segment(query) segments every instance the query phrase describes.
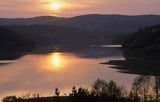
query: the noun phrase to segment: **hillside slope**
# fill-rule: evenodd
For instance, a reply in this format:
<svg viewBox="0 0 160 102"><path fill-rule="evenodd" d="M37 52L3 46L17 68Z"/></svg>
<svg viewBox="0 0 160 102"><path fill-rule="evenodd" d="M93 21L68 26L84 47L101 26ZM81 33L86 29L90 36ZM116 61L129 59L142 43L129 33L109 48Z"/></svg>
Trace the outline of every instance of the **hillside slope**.
<svg viewBox="0 0 160 102"><path fill-rule="evenodd" d="M156 25L158 26L155 26L143 29L138 31L134 34L126 39L123 43L124 54L126 58L131 59L135 59L148 60L159 61L160 57L160 25Z"/></svg>
<svg viewBox="0 0 160 102"><path fill-rule="evenodd" d="M0 56L0 60L9 60L17 58L24 54L28 53L32 51L33 51L34 47L34 45L33 41L32 41L28 38L27 37L20 34L12 30L2 27L0 27L0 54L1 52Z"/></svg>
<svg viewBox="0 0 160 102"><path fill-rule="evenodd" d="M53 25L70 26L80 27L80 28L103 32L112 33L113 36L116 36L117 33L126 34L131 33L135 31L139 28L142 28L147 26L151 26L155 25L160 24L160 16L158 15L139 15L135 16L119 15L104 15L92 14L90 15L83 15L75 17L67 18L55 17L49 16L45 16L30 18L25 18L9 19L1 18L0 21L0 25Z"/></svg>
<svg viewBox="0 0 160 102"><path fill-rule="evenodd" d="M6 27L22 34L29 37L33 40L37 42L37 44L42 44L46 43L46 44L50 42L54 43L58 42L69 41L75 41L79 42L78 41L82 43L85 42L92 42L94 43L99 42L102 40L99 38L103 37L104 34L103 33L95 32L88 30L78 28L74 27L57 26L53 25L32 25L28 26L4 26Z"/></svg>

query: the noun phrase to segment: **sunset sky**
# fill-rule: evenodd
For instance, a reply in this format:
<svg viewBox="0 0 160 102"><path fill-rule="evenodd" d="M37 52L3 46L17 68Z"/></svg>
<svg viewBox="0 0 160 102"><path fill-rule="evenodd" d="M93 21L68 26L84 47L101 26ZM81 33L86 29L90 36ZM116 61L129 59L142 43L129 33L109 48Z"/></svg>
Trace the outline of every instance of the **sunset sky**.
<svg viewBox="0 0 160 102"><path fill-rule="evenodd" d="M130 15L149 14L160 14L160 0L0 0L0 17L5 17L9 18L16 17L29 17L46 15L55 16L59 16L68 17L85 14L110 14L126 14ZM52 6L54 5L54 3L58 4L58 9L55 10Z"/></svg>

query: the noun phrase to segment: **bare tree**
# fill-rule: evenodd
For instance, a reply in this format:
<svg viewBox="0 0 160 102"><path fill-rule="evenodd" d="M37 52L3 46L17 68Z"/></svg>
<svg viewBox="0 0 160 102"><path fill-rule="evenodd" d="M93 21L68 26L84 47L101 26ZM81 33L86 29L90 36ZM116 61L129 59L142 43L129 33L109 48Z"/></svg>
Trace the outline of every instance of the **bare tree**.
<svg viewBox="0 0 160 102"><path fill-rule="evenodd" d="M117 85L114 81L111 80L108 84L107 91L108 89L108 94L111 96L121 97L121 96L122 91L121 93L122 90L123 89L118 86Z"/></svg>
<svg viewBox="0 0 160 102"><path fill-rule="evenodd" d="M99 96L103 95L107 95L108 91L107 89L108 85L108 84L105 80L101 79L97 79L92 86L92 95Z"/></svg>
<svg viewBox="0 0 160 102"><path fill-rule="evenodd" d="M139 100L140 97L143 97L144 102L148 101L147 100L147 97L149 93L150 82L151 78L150 76L138 76L140 77L136 77L133 82L132 85L132 87L130 95L132 97L136 100Z"/></svg>

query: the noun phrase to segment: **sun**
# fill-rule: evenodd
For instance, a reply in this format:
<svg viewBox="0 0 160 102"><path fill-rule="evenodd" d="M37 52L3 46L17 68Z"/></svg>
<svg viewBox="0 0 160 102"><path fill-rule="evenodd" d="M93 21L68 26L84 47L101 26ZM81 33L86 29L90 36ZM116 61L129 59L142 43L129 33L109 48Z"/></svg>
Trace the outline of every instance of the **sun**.
<svg viewBox="0 0 160 102"><path fill-rule="evenodd" d="M55 10L59 10L61 8L61 4L59 3L52 3L51 6L52 9Z"/></svg>

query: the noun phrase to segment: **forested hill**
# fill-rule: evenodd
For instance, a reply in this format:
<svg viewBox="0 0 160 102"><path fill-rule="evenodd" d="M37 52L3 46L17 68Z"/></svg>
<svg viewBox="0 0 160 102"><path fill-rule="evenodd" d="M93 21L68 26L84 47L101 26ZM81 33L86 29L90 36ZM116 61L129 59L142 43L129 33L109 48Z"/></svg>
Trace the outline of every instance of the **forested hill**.
<svg viewBox="0 0 160 102"><path fill-rule="evenodd" d="M132 59L143 59L147 60L160 61L160 52L159 54L160 50L160 25L155 26L149 27L148 27L144 29L140 29L140 30L133 34L124 41L123 44L124 53L125 57Z"/></svg>
<svg viewBox="0 0 160 102"><path fill-rule="evenodd" d="M14 59L20 57L20 56L33 51L34 47L34 42L32 41L28 38L27 37L16 32L7 28L1 27L0 28L0 54L1 52L0 56L0 60L9 60Z"/></svg>
<svg viewBox="0 0 160 102"><path fill-rule="evenodd" d="M95 14L92 14L88 15L83 15L69 18L55 17L49 16L45 16L29 18L19 18L11 19L1 18L0 21L0 25L53 25L70 26L79 27L85 29L86 29L103 32L111 33L115 34L120 33L124 33L126 34L131 33L135 31L139 28L142 28L147 26L151 26L155 25L160 24L160 16L158 15L139 15L135 16L119 15L103 15ZM113 36L115 36L114 34Z"/></svg>
<svg viewBox="0 0 160 102"><path fill-rule="evenodd" d="M29 37L31 39L36 42L36 44L41 46L44 45L53 45L58 43L62 43L67 41L68 42L77 42L77 44L84 43L94 43L103 42L103 38L101 41L101 37L105 37L105 34L103 33L95 32L88 30L83 29L74 27L59 26L51 25L31 25L29 26L25 25L21 26L23 25L19 26L4 26L6 27L20 33L25 36Z"/></svg>

